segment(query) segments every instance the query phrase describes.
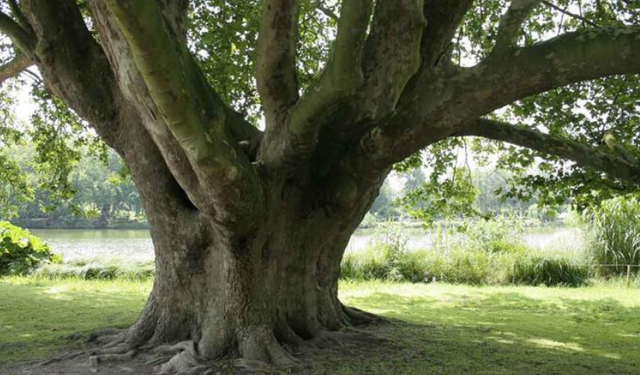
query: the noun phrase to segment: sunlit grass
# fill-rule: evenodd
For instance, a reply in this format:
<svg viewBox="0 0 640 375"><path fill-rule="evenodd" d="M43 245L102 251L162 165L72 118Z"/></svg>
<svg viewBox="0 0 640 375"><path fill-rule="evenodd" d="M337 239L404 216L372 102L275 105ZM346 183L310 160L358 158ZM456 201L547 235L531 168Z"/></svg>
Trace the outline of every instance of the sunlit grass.
<svg viewBox="0 0 640 375"><path fill-rule="evenodd" d="M410 374L638 374L640 345L640 290L615 284L605 284L584 288L561 288L432 284L385 283L373 282L342 282L341 297L346 304L403 321L403 324L391 324L375 328L377 333L390 338L394 345L392 351L387 347L363 355L328 357L322 365L326 374ZM125 327L134 321L143 305L151 286L151 282L62 280L52 281L25 278L0 278L0 367L19 362L42 359L80 343L66 339L72 333L108 327Z"/></svg>
<svg viewBox="0 0 640 375"><path fill-rule="evenodd" d="M56 281L19 277L0 279L0 367L5 364L45 358L66 346L79 344L68 338L72 333L87 333L98 328L113 327L125 327L134 321L144 302L150 289L151 283L140 283L120 281L85 281L72 279L61 281Z"/></svg>

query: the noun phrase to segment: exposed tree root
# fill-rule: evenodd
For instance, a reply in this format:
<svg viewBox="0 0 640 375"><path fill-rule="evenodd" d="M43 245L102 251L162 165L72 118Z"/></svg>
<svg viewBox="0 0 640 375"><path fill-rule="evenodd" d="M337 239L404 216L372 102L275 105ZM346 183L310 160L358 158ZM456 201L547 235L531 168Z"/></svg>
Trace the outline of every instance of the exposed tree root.
<svg viewBox="0 0 640 375"><path fill-rule="evenodd" d="M292 356L276 342L263 341L260 339L251 341L262 344L260 347L250 344L243 349L250 351L244 355L254 355L260 353L265 355L264 359L258 359L240 358L229 362L223 359L217 360L208 360L199 355L196 342L186 341L175 345L158 347L153 351L159 356L146 363L150 365L156 365L164 363L160 368L158 375L210 375L217 374L223 367L232 367L236 369L235 373L239 372L247 374L273 374L282 373L278 370L290 370L294 368L300 368L300 362Z"/></svg>
<svg viewBox="0 0 640 375"><path fill-rule="evenodd" d="M385 323L390 321L386 318L364 311L354 307L348 307L343 305L343 310L349 319L352 324L356 326L365 325L376 323Z"/></svg>
<svg viewBox="0 0 640 375"><path fill-rule="evenodd" d="M368 332L362 330L352 329L341 331L325 331L320 333L314 338L308 342L307 349L326 349L340 347L347 345L359 345L366 344L364 345L385 343L387 341Z"/></svg>
<svg viewBox="0 0 640 375"><path fill-rule="evenodd" d="M135 348L131 348L128 344L121 344L114 347L96 351L89 357L89 361L92 367L97 367L99 363L108 362L123 362L131 360L136 355L137 351Z"/></svg>
<svg viewBox="0 0 640 375"><path fill-rule="evenodd" d="M196 343L193 341L185 341L172 346L165 346L159 347L154 351L163 357L169 357L168 361L164 363L160 369L159 375L178 374L189 373L189 372L198 368L202 367L203 359L198 355Z"/></svg>
<svg viewBox="0 0 640 375"><path fill-rule="evenodd" d="M274 370L273 367L262 361L241 358L234 360L233 364L235 368L247 373L256 374L273 374Z"/></svg>
<svg viewBox="0 0 640 375"><path fill-rule="evenodd" d="M91 353L90 363L93 368L104 362L121 362L131 360L139 353L151 353L155 356L147 361L146 365L157 367L159 375L208 375L222 373L263 374L279 374L295 372L304 372L303 362L291 353L316 353L320 350L376 344L386 341L368 332L354 328L359 326L389 321L387 319L353 308L342 306L342 316L344 323L351 326L339 331L325 331L315 332L313 339L302 339L284 318L277 329L260 326L251 326L235 331L235 345L226 349L214 350L214 359L211 353L205 355L201 350L207 351L205 342L184 341L174 345L155 346L153 339L145 335L144 340L132 340L138 330L104 330L93 332L88 341L103 344Z"/></svg>
<svg viewBox="0 0 640 375"><path fill-rule="evenodd" d="M87 342L93 343L93 342L101 344L106 344L111 343L116 340L119 336L125 336L127 330L121 329L101 329L103 330L98 330L91 333L87 339Z"/></svg>
<svg viewBox="0 0 640 375"><path fill-rule="evenodd" d="M84 350L78 350L80 351L76 351L59 356L54 357L39 363L40 366L44 366L57 362L59 362L75 358L80 356L86 353Z"/></svg>
<svg viewBox="0 0 640 375"><path fill-rule="evenodd" d="M133 359L137 352L137 348L127 343L126 344L127 334L127 330L102 330L92 333L87 342L94 342L103 344L102 346L92 351L89 358L89 362L92 368L96 368L100 362L124 362Z"/></svg>
<svg viewBox="0 0 640 375"><path fill-rule="evenodd" d="M233 362L234 366L246 372L260 374L265 373L269 374L274 373L279 373L279 370L290 372L299 370L303 368L302 362L293 356L290 352L286 350L276 338L272 330L264 328L254 328L239 332L239 347L241 358Z"/></svg>

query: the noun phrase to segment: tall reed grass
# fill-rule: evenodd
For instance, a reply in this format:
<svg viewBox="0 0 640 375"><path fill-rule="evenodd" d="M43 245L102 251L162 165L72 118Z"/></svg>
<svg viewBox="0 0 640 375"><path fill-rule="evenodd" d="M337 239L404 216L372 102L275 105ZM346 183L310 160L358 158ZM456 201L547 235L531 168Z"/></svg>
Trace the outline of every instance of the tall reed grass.
<svg viewBox="0 0 640 375"><path fill-rule="evenodd" d="M640 201L634 197L617 197L603 202L597 207L586 212L584 216L590 238L589 251L596 264L609 265L598 268L600 276L608 276L621 275L627 272L626 264L640 265ZM637 273L640 267L633 267L632 272Z"/></svg>

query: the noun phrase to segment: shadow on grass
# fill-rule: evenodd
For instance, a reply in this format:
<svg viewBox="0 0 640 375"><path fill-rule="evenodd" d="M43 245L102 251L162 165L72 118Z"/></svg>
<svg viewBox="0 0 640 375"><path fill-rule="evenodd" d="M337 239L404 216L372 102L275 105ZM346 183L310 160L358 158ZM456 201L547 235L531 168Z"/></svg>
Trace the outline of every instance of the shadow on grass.
<svg viewBox="0 0 640 375"><path fill-rule="evenodd" d="M515 293L480 294L473 297L445 294L439 298L425 297L404 297L383 293L374 293L365 297L350 298L349 303L368 310L409 322L389 327L379 327L380 334L390 338L401 350L381 350L375 358L365 359L347 373L352 374L382 373L390 374L640 374L640 311L624 306L614 299L586 300L558 299L550 303Z"/></svg>

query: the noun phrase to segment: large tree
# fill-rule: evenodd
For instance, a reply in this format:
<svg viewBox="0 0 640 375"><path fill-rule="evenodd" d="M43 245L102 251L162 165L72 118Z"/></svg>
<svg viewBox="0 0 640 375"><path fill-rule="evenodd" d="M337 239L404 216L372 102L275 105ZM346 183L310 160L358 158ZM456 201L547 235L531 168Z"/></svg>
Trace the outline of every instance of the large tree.
<svg viewBox="0 0 640 375"><path fill-rule="evenodd" d="M628 146L637 143L637 122L623 126L618 134L601 134L584 124L587 134L578 126L589 119L562 120L559 125L527 123L512 124L498 118L495 111L516 102L508 112L530 119L551 119L564 111L545 111L525 98L567 86L576 93L588 90L575 84L607 77L627 77L625 93L630 91L640 69L640 31L638 9L631 0L585 1L498 0L475 2L468 0L343 0L339 2L284 0L191 1L185 0L7 0L0 18L0 30L13 41L15 57L0 68L3 81L35 64L48 91L80 117L126 162L143 200L155 248L156 276L151 295L136 324L116 337L107 352L132 356L138 348L180 342L163 372L205 373L205 361L227 355L286 367L297 362L283 344L300 345L352 325L369 322L373 316L341 304L337 294L340 263L350 237L369 208L393 165L432 145L471 136L503 141L576 162L577 170L619 186L640 179L640 165ZM596 86L608 89L614 84L606 80ZM577 93L572 104L584 105Z"/></svg>

